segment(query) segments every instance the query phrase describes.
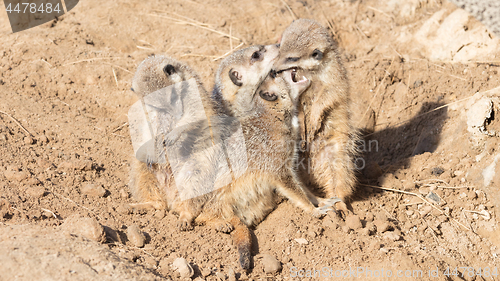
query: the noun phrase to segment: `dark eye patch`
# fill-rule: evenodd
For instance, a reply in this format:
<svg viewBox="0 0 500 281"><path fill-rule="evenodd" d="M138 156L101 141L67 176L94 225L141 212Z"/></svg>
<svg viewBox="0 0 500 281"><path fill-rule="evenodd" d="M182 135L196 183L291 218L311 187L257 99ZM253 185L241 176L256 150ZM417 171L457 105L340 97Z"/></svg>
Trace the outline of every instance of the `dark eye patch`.
<svg viewBox="0 0 500 281"><path fill-rule="evenodd" d="M260 57L260 52L258 51L254 52L252 55L252 59L259 59Z"/></svg>
<svg viewBox="0 0 500 281"><path fill-rule="evenodd" d="M288 62L295 62L299 60L301 58L297 57L289 57L285 60Z"/></svg>
<svg viewBox="0 0 500 281"><path fill-rule="evenodd" d="M276 98L278 98L276 94L268 92L260 91L259 94L259 96L263 99L267 101L274 101L278 99Z"/></svg>
<svg viewBox="0 0 500 281"><path fill-rule="evenodd" d="M174 66L170 64L167 64L163 69L164 73L169 76L175 73L176 73L176 71Z"/></svg>
<svg viewBox="0 0 500 281"><path fill-rule="evenodd" d="M323 57L323 52L319 51L321 50L315 49L312 54L311 56L315 59L317 60L321 60Z"/></svg>

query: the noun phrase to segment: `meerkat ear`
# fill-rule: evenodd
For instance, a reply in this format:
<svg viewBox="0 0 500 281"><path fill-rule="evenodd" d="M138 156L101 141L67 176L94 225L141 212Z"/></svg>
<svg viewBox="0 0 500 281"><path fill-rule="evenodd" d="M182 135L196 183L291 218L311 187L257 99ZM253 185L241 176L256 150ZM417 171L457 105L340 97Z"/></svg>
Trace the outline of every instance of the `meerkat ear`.
<svg viewBox="0 0 500 281"><path fill-rule="evenodd" d="M164 73L169 76L175 73L176 73L176 71L174 66L170 64L167 64L163 69Z"/></svg>
<svg viewBox="0 0 500 281"><path fill-rule="evenodd" d="M242 80L242 75L236 70L234 70L233 68L229 70L229 76L231 80L235 85L240 87L241 86L243 85Z"/></svg>
<svg viewBox="0 0 500 281"><path fill-rule="evenodd" d="M312 54L311 56L315 59L317 60L321 60L323 57L323 52L319 51L321 50L315 49Z"/></svg>
<svg viewBox="0 0 500 281"><path fill-rule="evenodd" d="M267 101L274 101L278 99L276 98L278 98L276 94L268 92L268 91L265 92L261 90L259 93L259 96L263 99Z"/></svg>

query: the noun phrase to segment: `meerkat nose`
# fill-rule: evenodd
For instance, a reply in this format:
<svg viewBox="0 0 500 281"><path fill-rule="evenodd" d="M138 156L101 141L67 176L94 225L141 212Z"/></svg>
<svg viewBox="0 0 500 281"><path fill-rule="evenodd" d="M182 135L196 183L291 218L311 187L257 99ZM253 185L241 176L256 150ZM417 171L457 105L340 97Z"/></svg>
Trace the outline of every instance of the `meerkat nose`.
<svg viewBox="0 0 500 281"><path fill-rule="evenodd" d="M273 79L276 78L277 73L276 70L272 69L269 74Z"/></svg>

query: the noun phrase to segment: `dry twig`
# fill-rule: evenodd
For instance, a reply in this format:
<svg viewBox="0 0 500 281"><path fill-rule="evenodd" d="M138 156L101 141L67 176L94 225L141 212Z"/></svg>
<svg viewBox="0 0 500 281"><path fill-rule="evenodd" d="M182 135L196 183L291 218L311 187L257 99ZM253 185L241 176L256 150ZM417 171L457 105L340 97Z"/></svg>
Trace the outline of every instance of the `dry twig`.
<svg viewBox="0 0 500 281"><path fill-rule="evenodd" d="M2 111L0 111L0 113L1 113L8 116L9 117L29 136L32 137L34 137L31 133L20 124L21 123L17 121L14 117L7 113Z"/></svg>

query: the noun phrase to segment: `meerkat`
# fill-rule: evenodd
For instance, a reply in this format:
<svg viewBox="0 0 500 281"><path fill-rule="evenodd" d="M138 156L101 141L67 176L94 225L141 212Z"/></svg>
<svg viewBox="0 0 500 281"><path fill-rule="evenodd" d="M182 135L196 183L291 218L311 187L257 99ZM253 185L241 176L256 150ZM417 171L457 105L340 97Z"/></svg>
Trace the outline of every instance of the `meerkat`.
<svg viewBox="0 0 500 281"><path fill-rule="evenodd" d="M292 69L311 80L311 86L301 95L299 110L301 118L301 138L303 142L301 149L301 161L299 165L305 182L309 182L323 190L327 198L338 197L341 201L335 206L343 212L348 212L345 202L353 195L356 181L353 158L356 152L355 140L357 139L357 134L351 123L349 87L347 74L340 57L336 43L325 28L315 21L306 19L300 19L292 22L282 35L280 45L280 54L274 65L273 70L277 72Z"/></svg>
<svg viewBox="0 0 500 281"><path fill-rule="evenodd" d="M296 206L316 217L321 217L329 210L328 206L316 207L309 199L295 168L297 149L296 143L298 130L296 119L296 109L299 96L309 85L308 79L299 79L295 71L283 71L276 77L268 75L277 54L277 45L254 46L235 53L222 62L217 73L212 98L220 103L219 112L236 118L241 124L245 141L246 150L240 152L248 161L248 167L245 173L241 175L228 185L215 192L213 197L206 202L200 215L194 220L198 223L214 225L218 230L228 232L232 230L233 241L239 251L241 268L250 269L250 238L248 226L257 225L274 207L275 192L283 195Z"/></svg>
<svg viewBox="0 0 500 281"><path fill-rule="evenodd" d="M175 123L181 127L192 120L192 116L206 115L208 119L214 114L213 106L209 96L196 72L186 64L166 56L151 56L143 61L138 67L132 82L132 91L142 100L150 94L181 82L194 79L200 96L204 112L200 113L200 104L195 104L185 97L187 89L180 89L166 93L169 103L176 105L183 102L185 103L168 110L165 115L162 124L158 126L159 133L164 134L173 129ZM152 207L156 209L167 209L179 213L178 227L184 230L189 229L191 225L185 222L192 220L192 213L187 210L186 203L179 199L179 195L174 182L172 171L169 163L149 163L141 162L134 156L131 160L131 165L129 188L133 197L138 203L132 205L139 207ZM181 84L183 88L189 84ZM157 138L156 142L161 140Z"/></svg>

